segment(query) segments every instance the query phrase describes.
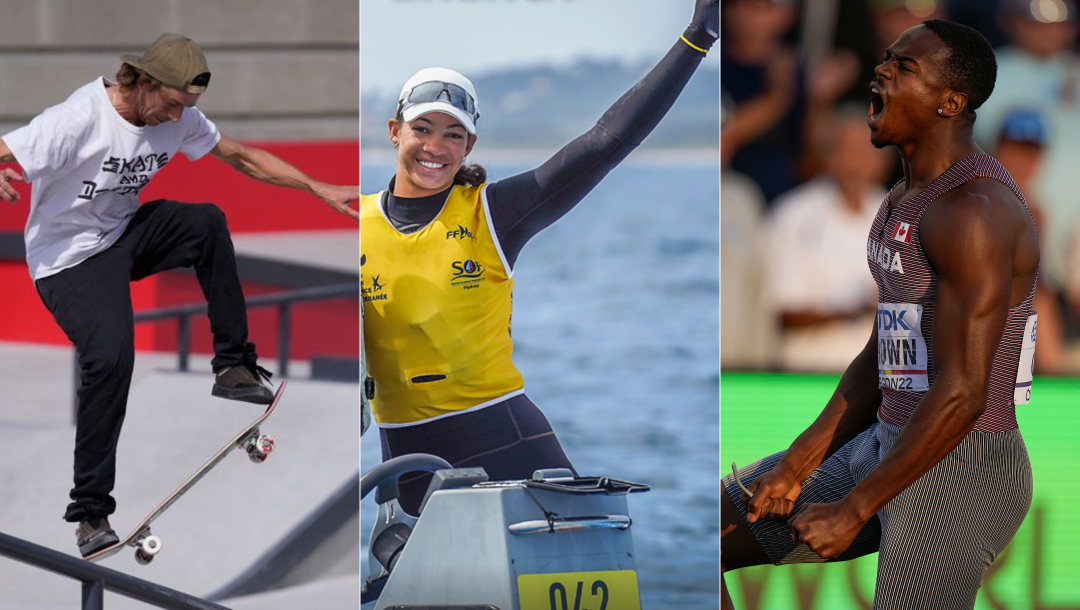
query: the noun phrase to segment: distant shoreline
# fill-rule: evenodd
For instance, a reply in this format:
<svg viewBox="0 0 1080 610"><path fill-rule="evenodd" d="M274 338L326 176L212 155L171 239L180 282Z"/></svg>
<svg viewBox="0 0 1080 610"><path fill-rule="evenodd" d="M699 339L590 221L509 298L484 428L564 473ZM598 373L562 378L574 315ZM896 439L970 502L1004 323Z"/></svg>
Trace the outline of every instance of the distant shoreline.
<svg viewBox="0 0 1080 610"><path fill-rule="evenodd" d="M651 166L690 166L701 167L716 166L719 172L719 148L650 148L646 147L637 149L624 161L622 165ZM554 149L483 149L478 147L468 160L485 165L538 165L552 156L558 150ZM393 149L377 148L361 148L361 164L390 165L394 163L396 153Z"/></svg>

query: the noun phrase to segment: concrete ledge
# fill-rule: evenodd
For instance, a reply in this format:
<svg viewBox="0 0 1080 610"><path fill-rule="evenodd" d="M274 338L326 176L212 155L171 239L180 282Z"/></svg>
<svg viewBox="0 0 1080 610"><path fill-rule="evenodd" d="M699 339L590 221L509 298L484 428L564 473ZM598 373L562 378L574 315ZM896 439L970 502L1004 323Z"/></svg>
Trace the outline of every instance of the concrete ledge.
<svg viewBox="0 0 1080 610"><path fill-rule="evenodd" d="M139 53L162 32L179 32L198 40L206 53L214 76L209 92L199 105L234 138L286 140L356 138L359 130L359 2L352 0L162 0L147 3L142 0L36 0L0 0L0 82L8 84L0 89L0 135L24 124L46 108L61 102L73 91L99 75L115 75L121 53Z"/></svg>
<svg viewBox="0 0 1080 610"><path fill-rule="evenodd" d="M265 464L253 465L239 452L228 457L152 526L165 543L162 552L149 567L136 566L131 553L124 552L104 561L103 565L196 595L204 594L234 579L340 488L341 482L356 474L358 447L358 385L293 380L280 408L266 424L265 431L277 437L277 451ZM257 412L258 407L209 397L211 375L152 373L134 383L120 446L116 494L120 506L111 523L122 533ZM67 424L44 422L0 426L0 445L11 458L0 464L0 487L11 490L4 528L7 533L74 555L74 527L60 520L71 481L72 428ZM78 588L58 587L56 576L13 562L0 562L0 607L48 607L74 603ZM54 403L25 405L26 409L64 412L66 407Z"/></svg>
<svg viewBox="0 0 1080 610"><path fill-rule="evenodd" d="M291 112L307 114L348 112L355 116L359 115L359 52L318 51L296 52L291 51L243 52L221 51L207 54L213 75L210 87L200 100L199 107L212 117L214 112L242 112L251 116Z"/></svg>
<svg viewBox="0 0 1080 610"><path fill-rule="evenodd" d="M289 533L245 572L219 590L208 594L207 598L215 601L295 586L329 577L359 575L359 526L358 513L359 473L347 481L317 509ZM327 552L332 546L336 551Z"/></svg>
<svg viewBox="0 0 1080 610"><path fill-rule="evenodd" d="M264 115L311 117L326 114L359 117L359 54L354 51L309 51L219 51L207 54L213 75L210 87L199 101L199 108L213 119L215 113L256 117ZM112 53L47 53L10 53L0 64L0 82L20 85L0 87L0 121L25 123L48 107L64 101L74 90L99 76L113 76L121 65L118 56Z"/></svg>
<svg viewBox="0 0 1080 610"><path fill-rule="evenodd" d="M243 45L254 42L283 46L311 43L344 43L356 45L359 39L359 3L354 0L219 0L160 0L153 2L138 0L109 0L90 2L83 0L41 0L34 2L19 0L0 0L0 10L5 17L0 23L0 49L60 47L80 47L128 45L139 48L144 47L159 33L169 31L182 33L197 40L206 47Z"/></svg>

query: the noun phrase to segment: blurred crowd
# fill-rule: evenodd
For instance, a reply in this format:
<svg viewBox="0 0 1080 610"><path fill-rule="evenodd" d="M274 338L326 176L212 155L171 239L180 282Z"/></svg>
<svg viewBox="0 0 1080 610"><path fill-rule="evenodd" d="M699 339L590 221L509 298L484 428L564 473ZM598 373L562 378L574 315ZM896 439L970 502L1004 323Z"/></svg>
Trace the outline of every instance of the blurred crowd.
<svg viewBox="0 0 1080 610"><path fill-rule="evenodd" d="M867 233L887 190L903 177L896 151L871 147L865 121L869 110L869 83L884 51L904 31L929 19L950 19L981 31L996 48L999 74L993 94L977 112L975 135L981 149L995 156L1011 174L1025 196L1039 231L1042 259L1035 304L1039 316L1035 368L1041 374L1080 374L1080 13L1072 0L722 0L721 257L721 368L842 371L867 341L873 322L877 292L865 259Z"/></svg>

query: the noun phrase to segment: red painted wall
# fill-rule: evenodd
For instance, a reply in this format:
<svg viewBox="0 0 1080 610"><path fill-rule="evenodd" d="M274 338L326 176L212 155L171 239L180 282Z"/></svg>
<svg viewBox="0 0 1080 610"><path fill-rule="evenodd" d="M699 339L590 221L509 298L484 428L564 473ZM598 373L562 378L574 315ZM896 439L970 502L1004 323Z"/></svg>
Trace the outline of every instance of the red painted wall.
<svg viewBox="0 0 1080 610"><path fill-rule="evenodd" d="M331 209L314 197L289 189L274 187L245 177L210 155L192 163L181 155L164 168L143 192L142 202L163 198L195 202L213 202L225 211L232 233L343 230L357 230L357 257L359 253L358 223ZM359 300L344 299L293 306L292 357L304 360L313 355L359 356ZM4 294L0 324L0 340L65 345L69 343L39 300L24 262L0 261L0 287ZM357 184L359 180L359 145L357 141L254 144L286 160L317 179L339 184ZM135 311L203 301L193 273L168 272L131 284ZM277 356L277 308L263 308L249 311L250 335L263 359ZM136 348L142 350L173 351L176 343L176 322L137 325ZM22 232L29 209L29 187L19 187L24 199L17 204L0 206L0 230ZM204 318L193 324L192 345L196 353L211 353L208 325ZM244 285L247 297L280 291L281 287L262 285Z"/></svg>

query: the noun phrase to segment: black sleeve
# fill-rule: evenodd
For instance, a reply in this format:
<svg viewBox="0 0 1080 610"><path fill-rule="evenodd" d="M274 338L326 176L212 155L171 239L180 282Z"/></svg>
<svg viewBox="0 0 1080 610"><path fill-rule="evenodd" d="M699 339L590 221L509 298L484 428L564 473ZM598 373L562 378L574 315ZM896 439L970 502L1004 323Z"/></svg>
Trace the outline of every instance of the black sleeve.
<svg viewBox="0 0 1080 610"><path fill-rule="evenodd" d="M567 213L589 193L603 178L641 143L668 111L705 55L680 39L650 72L608 110L591 130L569 144L538 168L489 185L487 195L495 231L509 263L513 267L522 248L532 237Z"/></svg>

